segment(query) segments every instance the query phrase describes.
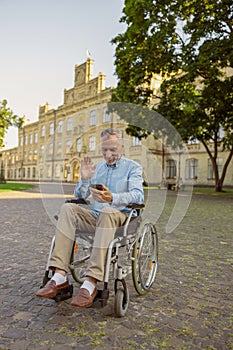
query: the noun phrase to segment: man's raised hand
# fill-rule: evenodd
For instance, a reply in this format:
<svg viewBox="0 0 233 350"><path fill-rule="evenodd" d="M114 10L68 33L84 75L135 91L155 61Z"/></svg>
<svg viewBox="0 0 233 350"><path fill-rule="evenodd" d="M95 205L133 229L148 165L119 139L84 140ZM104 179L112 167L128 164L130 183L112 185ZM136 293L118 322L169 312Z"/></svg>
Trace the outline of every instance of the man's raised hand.
<svg viewBox="0 0 233 350"><path fill-rule="evenodd" d="M81 176L82 180L89 180L94 174L96 169L96 165L92 163L91 157L87 156L86 158L85 156L83 160L81 160Z"/></svg>

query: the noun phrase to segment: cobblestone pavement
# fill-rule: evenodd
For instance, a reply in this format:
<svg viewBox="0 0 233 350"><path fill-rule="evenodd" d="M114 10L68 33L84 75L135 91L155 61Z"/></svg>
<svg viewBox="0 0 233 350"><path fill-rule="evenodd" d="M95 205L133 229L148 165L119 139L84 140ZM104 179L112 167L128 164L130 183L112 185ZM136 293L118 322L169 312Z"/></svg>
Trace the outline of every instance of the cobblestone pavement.
<svg viewBox="0 0 233 350"><path fill-rule="evenodd" d="M124 318L115 318L113 306L113 292L111 289L108 305L101 309L81 309L72 307L69 300L57 303L52 300L44 300L36 297L35 292L40 286L46 263L50 242L54 232L54 224L47 214L53 210L56 215L57 208L64 199L48 193L45 204L37 190L32 192L0 194L1 227L0 232L1 275L0 290L0 349L20 350L33 349L52 349L56 350L73 349L194 349L219 350L233 349L233 316L232 283L233 279L232 232L232 199L223 199L193 195L190 206L182 222L171 234L165 233L165 226L176 199L176 194L172 192L167 193L165 207L157 223L160 246L159 250L160 258L157 279L150 292L144 296L138 296L129 280L130 302L127 314ZM150 196L150 204L146 210L146 215L153 221L155 209L162 191L154 190Z"/></svg>

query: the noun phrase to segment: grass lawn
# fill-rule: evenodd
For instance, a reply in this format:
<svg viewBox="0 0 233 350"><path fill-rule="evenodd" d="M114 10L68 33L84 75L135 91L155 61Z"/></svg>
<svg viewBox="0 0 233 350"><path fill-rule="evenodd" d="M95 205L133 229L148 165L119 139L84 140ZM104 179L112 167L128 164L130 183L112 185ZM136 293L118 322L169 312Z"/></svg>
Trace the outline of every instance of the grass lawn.
<svg viewBox="0 0 233 350"><path fill-rule="evenodd" d="M18 191L30 189L35 187L35 185L31 184L18 183L8 182L4 184L0 184L0 192L3 192Z"/></svg>
<svg viewBox="0 0 233 350"><path fill-rule="evenodd" d="M209 187L193 187L193 192L194 194L209 195L217 197L224 197L233 198L233 189L231 188L223 188L223 192L215 192L215 188Z"/></svg>
<svg viewBox="0 0 233 350"><path fill-rule="evenodd" d="M233 188L224 188L223 186L223 192L215 192L215 188L213 187L193 187L192 192L193 194L202 195L206 195L215 197L232 198L233 200ZM159 189L158 188L158 186L150 186L148 187L144 187L145 192L147 190ZM169 191L170 193L174 191ZM182 193L182 191L179 192ZM187 191L187 188L186 189Z"/></svg>

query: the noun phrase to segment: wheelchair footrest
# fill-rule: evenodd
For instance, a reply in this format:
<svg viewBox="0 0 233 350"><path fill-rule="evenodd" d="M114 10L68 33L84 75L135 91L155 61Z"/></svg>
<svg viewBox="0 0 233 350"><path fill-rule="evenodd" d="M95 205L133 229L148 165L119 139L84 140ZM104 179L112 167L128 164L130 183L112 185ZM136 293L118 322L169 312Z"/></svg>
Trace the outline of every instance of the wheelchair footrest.
<svg viewBox="0 0 233 350"><path fill-rule="evenodd" d="M93 304L92 306L96 308L101 308L107 305L107 303L109 296L109 291L108 289L100 290L98 288L98 293L95 299L94 300Z"/></svg>
<svg viewBox="0 0 233 350"><path fill-rule="evenodd" d="M71 283L68 288L64 290L58 292L56 296L50 299L56 300L54 301L58 302L63 301L68 299L72 297L73 293L73 286Z"/></svg>

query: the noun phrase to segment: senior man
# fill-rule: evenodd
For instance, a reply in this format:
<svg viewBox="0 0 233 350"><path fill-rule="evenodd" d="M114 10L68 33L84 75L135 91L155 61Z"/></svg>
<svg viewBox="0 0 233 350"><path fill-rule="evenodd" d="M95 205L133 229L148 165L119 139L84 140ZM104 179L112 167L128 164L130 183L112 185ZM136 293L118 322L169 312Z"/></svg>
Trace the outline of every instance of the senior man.
<svg viewBox="0 0 233 350"><path fill-rule="evenodd" d="M116 229L124 224L130 209L126 206L131 203L136 203L141 204L144 199L143 187L142 168L137 162L126 158L122 155L124 146L122 130L109 128L101 132L100 139L102 153L104 159L100 162L94 165L90 157L85 157L81 162L81 179L76 185L74 192L75 199L86 199L91 193L93 201L89 207L85 207L74 203L65 203L61 208L56 230L55 243L49 265L55 272L52 278L43 288L39 289L36 293L37 297L48 298L55 297L58 292L69 288L69 282L67 278L67 273L76 230L92 233L94 237L90 259L85 275L85 280L76 294L71 301L71 305L79 307L87 307L91 306L97 294L97 282L103 280L104 276L107 248L110 242L114 237ZM102 184L102 189L93 188L93 184Z"/></svg>

